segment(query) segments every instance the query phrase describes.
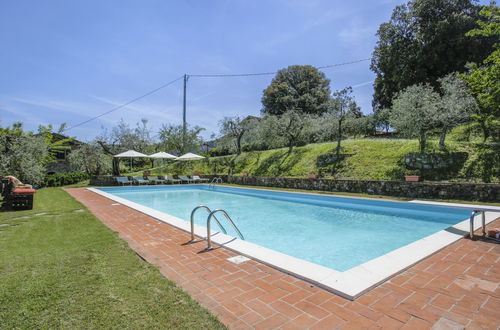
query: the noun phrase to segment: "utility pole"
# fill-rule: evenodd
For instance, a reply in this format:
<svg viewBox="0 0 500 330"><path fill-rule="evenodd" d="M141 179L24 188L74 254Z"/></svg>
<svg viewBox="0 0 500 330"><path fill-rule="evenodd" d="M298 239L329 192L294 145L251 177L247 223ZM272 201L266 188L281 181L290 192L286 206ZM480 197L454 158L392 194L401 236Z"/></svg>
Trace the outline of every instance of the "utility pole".
<svg viewBox="0 0 500 330"><path fill-rule="evenodd" d="M186 74L184 74L183 96L183 148L182 153L185 153L186 151L186 141L187 129L186 110L186 95L187 83L189 76Z"/></svg>

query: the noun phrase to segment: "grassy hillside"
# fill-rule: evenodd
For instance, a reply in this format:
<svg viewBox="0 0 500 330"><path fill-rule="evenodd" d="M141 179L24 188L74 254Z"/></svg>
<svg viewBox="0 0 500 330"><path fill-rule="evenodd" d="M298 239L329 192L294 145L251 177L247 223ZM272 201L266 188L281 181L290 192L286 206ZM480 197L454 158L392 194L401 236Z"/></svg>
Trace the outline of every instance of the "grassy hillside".
<svg viewBox="0 0 500 330"><path fill-rule="evenodd" d="M264 176L305 177L311 173L320 174L324 177L332 177L340 179L389 180L402 180L406 168L402 162L404 155L410 152L418 151L418 144L417 140L395 139L359 139L355 140L345 140L342 145L345 158L334 166L317 167L318 156L335 152L335 143L312 144L296 148L289 154L286 148L263 151L246 152L238 156L213 157L202 161L193 161L184 163L178 162L160 170L156 170L153 174L174 174L191 173L196 171L208 174L231 174L240 175L246 171L250 175ZM447 179L459 180L472 179L476 181L481 181L481 173L488 170L498 168L499 164L491 164L492 160L488 164L488 157L478 155L478 150L472 144L464 142L455 142L448 145L449 151L466 151L469 155L462 169L452 177ZM436 141L431 141L429 145L429 151L437 150ZM492 181L498 181L498 175L492 175ZM492 152L488 151L488 155L491 156Z"/></svg>

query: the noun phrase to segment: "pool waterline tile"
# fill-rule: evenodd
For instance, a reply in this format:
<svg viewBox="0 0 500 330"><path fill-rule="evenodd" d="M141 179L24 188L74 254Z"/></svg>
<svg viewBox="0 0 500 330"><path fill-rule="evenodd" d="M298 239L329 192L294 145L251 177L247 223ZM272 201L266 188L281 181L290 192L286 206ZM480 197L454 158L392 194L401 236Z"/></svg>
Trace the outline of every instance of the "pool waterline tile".
<svg viewBox="0 0 500 330"><path fill-rule="evenodd" d="M348 299L354 299L375 286L385 281L389 278L403 271L424 258L437 252L448 245L460 239L463 235L444 230L421 239L343 272L338 271L310 262L281 253L271 249L267 248L220 233L212 234L212 241L228 249L310 282L344 297ZM95 188L86 188L93 192L160 220L184 231L190 232L190 226L188 222L176 217L114 195ZM195 224L195 235L206 240L206 228ZM451 227L461 231L468 227L468 219ZM486 218L487 223L493 221L500 213L488 212ZM475 227L480 228L480 221L476 221Z"/></svg>

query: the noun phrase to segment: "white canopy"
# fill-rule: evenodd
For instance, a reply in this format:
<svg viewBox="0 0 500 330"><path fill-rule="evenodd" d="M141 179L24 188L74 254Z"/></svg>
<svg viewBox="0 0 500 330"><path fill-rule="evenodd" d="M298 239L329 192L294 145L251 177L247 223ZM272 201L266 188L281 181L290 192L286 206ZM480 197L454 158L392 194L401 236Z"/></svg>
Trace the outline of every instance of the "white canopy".
<svg viewBox="0 0 500 330"><path fill-rule="evenodd" d="M157 153L147 156L151 158L166 159L177 159L177 157L171 154L164 152L157 152Z"/></svg>
<svg viewBox="0 0 500 330"><path fill-rule="evenodd" d="M179 157L177 157L177 160L185 161L192 160L197 160L204 159L205 157L198 155L197 155L193 153L187 153Z"/></svg>
<svg viewBox="0 0 500 330"><path fill-rule="evenodd" d="M149 157L149 156L133 150L129 150L127 151L113 156L116 157L126 158L139 157Z"/></svg>

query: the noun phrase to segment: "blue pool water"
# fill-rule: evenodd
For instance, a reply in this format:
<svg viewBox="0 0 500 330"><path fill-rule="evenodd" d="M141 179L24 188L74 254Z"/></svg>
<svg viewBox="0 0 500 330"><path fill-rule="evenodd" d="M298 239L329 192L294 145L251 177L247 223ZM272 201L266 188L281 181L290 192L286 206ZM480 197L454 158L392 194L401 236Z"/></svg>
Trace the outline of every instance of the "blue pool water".
<svg viewBox="0 0 500 330"><path fill-rule="evenodd" d="M106 192L188 221L192 209L199 205L206 205L213 210L219 208L226 210L242 232L247 241L299 258L340 271L344 271L460 222L468 217L468 210L409 203L303 194L217 186L215 190L209 190L207 185L180 185L176 186L123 187L99 189ZM199 225L206 226L207 213L203 210L199 210L194 221ZM228 224L227 227L228 234L237 237ZM224 225L223 217L218 217ZM214 223L214 230L218 229Z"/></svg>

